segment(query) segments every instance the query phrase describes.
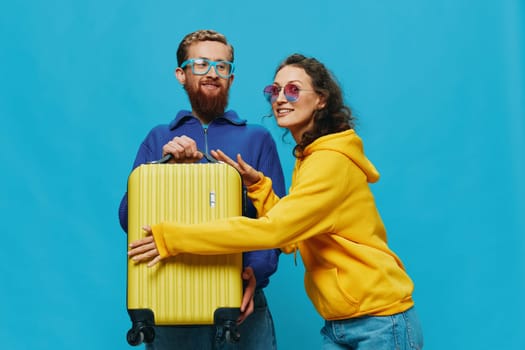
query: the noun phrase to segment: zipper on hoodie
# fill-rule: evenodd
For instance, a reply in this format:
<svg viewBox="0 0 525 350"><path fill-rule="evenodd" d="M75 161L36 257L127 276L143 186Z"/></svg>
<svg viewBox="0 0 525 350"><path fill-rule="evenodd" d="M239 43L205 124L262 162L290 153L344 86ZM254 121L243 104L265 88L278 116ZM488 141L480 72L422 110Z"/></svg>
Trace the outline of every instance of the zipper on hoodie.
<svg viewBox="0 0 525 350"><path fill-rule="evenodd" d="M247 213L247 205L248 201L247 190L243 184L242 195L242 215L246 215ZM204 133L205 151L208 155L209 154L208 143L208 130L211 123L209 124L202 124L203 129Z"/></svg>
<svg viewBox="0 0 525 350"><path fill-rule="evenodd" d="M208 130L209 124L202 124L203 129L204 133L205 151L207 153L209 153L208 144Z"/></svg>

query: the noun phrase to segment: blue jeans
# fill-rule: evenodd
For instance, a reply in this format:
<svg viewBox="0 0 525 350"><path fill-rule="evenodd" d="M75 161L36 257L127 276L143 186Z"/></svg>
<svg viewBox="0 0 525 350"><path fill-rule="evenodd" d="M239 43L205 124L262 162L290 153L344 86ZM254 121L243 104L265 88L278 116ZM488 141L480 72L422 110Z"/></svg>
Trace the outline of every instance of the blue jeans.
<svg viewBox="0 0 525 350"><path fill-rule="evenodd" d="M222 341L215 341L217 330L215 326L161 326L155 327L155 338L152 344L146 344L147 350L243 350L276 350L276 340L274 326L272 317L267 305L266 299L263 291L259 289L255 291L254 300L254 311L239 327L239 332L241 336L240 341L233 344Z"/></svg>
<svg viewBox="0 0 525 350"><path fill-rule="evenodd" d="M423 335L417 314L414 307L407 311L389 316L369 316L351 319L336 321L325 321L325 326L320 330L323 337L323 350L394 350L423 349Z"/></svg>

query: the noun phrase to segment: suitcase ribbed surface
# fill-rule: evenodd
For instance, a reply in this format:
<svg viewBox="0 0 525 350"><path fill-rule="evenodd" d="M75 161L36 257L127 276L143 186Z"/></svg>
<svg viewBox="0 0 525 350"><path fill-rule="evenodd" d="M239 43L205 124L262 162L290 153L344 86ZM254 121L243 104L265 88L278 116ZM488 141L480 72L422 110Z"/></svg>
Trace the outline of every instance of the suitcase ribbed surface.
<svg viewBox="0 0 525 350"><path fill-rule="evenodd" d="M187 254L182 254L165 260L150 269L144 264L136 264L129 259L128 264L128 288L127 297L128 309L151 309L155 315L155 325L213 324L213 312L220 307L240 307L242 295L242 254L204 256ZM197 223L230 216L242 215L242 188L240 176L234 168L222 163L212 164L148 164L137 167L129 177L128 188L128 243L145 236L141 226L165 221L174 221L184 223Z"/></svg>

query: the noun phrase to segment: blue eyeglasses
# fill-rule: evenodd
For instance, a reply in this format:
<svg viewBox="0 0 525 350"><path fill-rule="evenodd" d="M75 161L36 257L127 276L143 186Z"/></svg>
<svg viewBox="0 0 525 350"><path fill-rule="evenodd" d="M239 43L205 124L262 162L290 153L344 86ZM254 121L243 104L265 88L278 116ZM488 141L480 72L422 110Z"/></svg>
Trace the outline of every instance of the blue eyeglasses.
<svg viewBox="0 0 525 350"><path fill-rule="evenodd" d="M189 65L191 65L192 73L196 75L206 75L213 66L216 72L219 77L227 79L233 74L235 67L233 63L228 61L222 60L218 61L214 61L204 58L195 58L193 59L189 59L185 61L181 64L180 68L184 68Z"/></svg>

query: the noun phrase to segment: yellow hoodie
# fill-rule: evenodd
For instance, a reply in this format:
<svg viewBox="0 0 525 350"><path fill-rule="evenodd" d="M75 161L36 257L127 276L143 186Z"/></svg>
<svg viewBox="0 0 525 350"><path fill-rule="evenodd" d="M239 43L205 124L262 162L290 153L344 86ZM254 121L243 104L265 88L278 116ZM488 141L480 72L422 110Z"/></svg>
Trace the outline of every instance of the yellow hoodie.
<svg viewBox="0 0 525 350"><path fill-rule="evenodd" d="M151 226L160 255L164 257L181 253L208 254L220 254L283 247L284 252L291 252L298 246L305 268L305 288L313 304L325 320L337 320L369 315L390 315L407 310L413 305L412 296L413 284L398 257L388 248L385 229L367 182L377 182L379 174L364 154L361 140L353 130L320 137L305 149L303 158L296 161L289 194L280 199L275 196L271 188L271 179L264 177L258 183L248 187L249 195L258 211L258 219L237 217L200 224L187 225L174 223L163 223Z"/></svg>

